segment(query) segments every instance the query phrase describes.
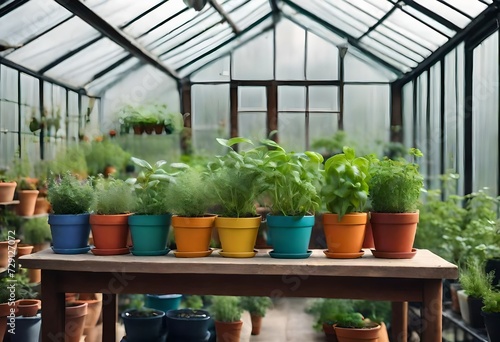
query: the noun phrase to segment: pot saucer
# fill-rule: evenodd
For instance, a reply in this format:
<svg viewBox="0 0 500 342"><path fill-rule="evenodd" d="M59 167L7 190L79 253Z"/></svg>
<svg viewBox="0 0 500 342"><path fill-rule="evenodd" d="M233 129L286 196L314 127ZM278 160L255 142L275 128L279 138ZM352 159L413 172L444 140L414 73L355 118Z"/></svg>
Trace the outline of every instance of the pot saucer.
<svg viewBox="0 0 500 342"><path fill-rule="evenodd" d="M51 247L54 253L59 254L85 254L90 250L90 246L82 247L83 248L68 249L54 248L52 245Z"/></svg>
<svg viewBox="0 0 500 342"><path fill-rule="evenodd" d="M378 258L397 259L409 259L413 258L416 254L417 253L417 249L413 248L411 252L383 252L377 251L373 249L371 250L374 257Z"/></svg>
<svg viewBox="0 0 500 342"><path fill-rule="evenodd" d="M170 251L170 249L168 248L162 250L154 251L136 251L132 248L131 247L130 251L133 255L138 256L159 256L168 254Z"/></svg>
<svg viewBox="0 0 500 342"><path fill-rule="evenodd" d="M211 249L206 251L188 252L181 252L174 250L173 252L175 256L175 257L182 258L191 258L202 257L206 257L212 254L213 250Z"/></svg>
<svg viewBox="0 0 500 342"><path fill-rule="evenodd" d="M211 334L210 331L207 331L206 337L203 339L189 339L184 337L170 336L167 332L167 337L166 342L206 342L210 341Z"/></svg>
<svg viewBox="0 0 500 342"><path fill-rule="evenodd" d="M127 246L126 248L110 249L101 249L95 248L91 249L91 252L95 255L101 256L112 255L118 255L129 254L130 252L129 248Z"/></svg>
<svg viewBox="0 0 500 342"><path fill-rule="evenodd" d="M255 250L252 252L225 252L221 250L217 253L222 256L224 257L237 258L250 258L255 256L257 252L257 250Z"/></svg>
<svg viewBox="0 0 500 342"><path fill-rule="evenodd" d="M277 253L273 250L269 252L269 256L273 258L284 259L303 259L307 258L311 255L312 251L310 251L310 250L305 253Z"/></svg>
<svg viewBox="0 0 500 342"><path fill-rule="evenodd" d="M340 259L352 259L361 257L364 255L364 251L362 249L360 252L354 253L338 253L330 252L327 250L325 250L323 251L327 258Z"/></svg>

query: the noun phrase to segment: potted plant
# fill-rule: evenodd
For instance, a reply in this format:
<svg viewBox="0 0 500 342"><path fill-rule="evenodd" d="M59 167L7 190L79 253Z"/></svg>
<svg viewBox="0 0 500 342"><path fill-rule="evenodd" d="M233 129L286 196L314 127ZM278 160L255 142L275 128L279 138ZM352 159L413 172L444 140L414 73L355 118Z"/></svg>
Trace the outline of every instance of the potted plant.
<svg viewBox="0 0 500 342"><path fill-rule="evenodd" d="M270 149L265 153L263 166L264 176L263 183L266 187L265 194L269 199L270 205L270 212L267 216L267 224L271 238L273 249L269 254L275 258L307 258L311 253L308 249L315 218L314 214L320 207L321 201L318 188L322 179L322 166L323 158L319 153L308 151L301 153L287 152L275 142L271 140L262 141Z"/></svg>
<svg viewBox="0 0 500 342"><path fill-rule="evenodd" d="M210 335L209 330L209 324L211 319L210 314L208 311L195 308L182 308L184 309L169 310L166 315L168 335L174 338L174 340L185 341L206 341Z"/></svg>
<svg viewBox="0 0 500 342"><path fill-rule="evenodd" d="M328 250L324 252L328 258L356 258L361 256L365 253L361 250L363 244L367 219L367 213L363 212L368 196L369 161L362 157L355 157L355 149L345 146L342 153L331 157L325 162L325 184L321 191L324 201L329 212L323 215L324 231Z"/></svg>
<svg viewBox="0 0 500 342"><path fill-rule="evenodd" d="M165 335L165 327L164 320L165 314L163 311L146 308L141 308L139 309L130 309L122 312L121 317L123 321L127 338L127 342L152 341L157 341Z"/></svg>
<svg viewBox="0 0 500 342"><path fill-rule="evenodd" d="M338 342L334 328L338 315L342 313L348 313L353 312L353 305L351 300L339 299L323 299L317 299L313 301L312 305L307 308L306 312L313 315L315 321L313 326L315 330L323 331L328 342Z"/></svg>
<svg viewBox="0 0 500 342"><path fill-rule="evenodd" d="M209 248L216 215L207 213L208 208L212 206L210 194L202 173L199 169L191 168L176 177L176 181L171 185L170 190L176 196L170 196L171 203L168 206L173 210L172 223L176 246L175 257L204 257L212 254L212 249Z"/></svg>
<svg viewBox="0 0 500 342"><path fill-rule="evenodd" d="M215 318L215 327L217 338L217 340L228 342L240 342L241 329L244 322L241 321L242 309L239 297L231 296L214 296L210 309Z"/></svg>
<svg viewBox="0 0 500 342"><path fill-rule="evenodd" d="M484 305L482 308L482 314L484 318L484 322L487 330L488 336L490 342L496 341L500 341L500 291L497 289L492 289L486 292L483 296L483 301Z"/></svg>
<svg viewBox="0 0 500 342"><path fill-rule="evenodd" d="M263 184L263 174L261 166L263 162L263 157L267 148L262 146L238 152L233 149L234 145L242 143L253 143L247 139L238 137L227 140L223 139L217 139L218 143L230 149L225 155L217 156L216 160L209 163L206 179L210 192L214 197L214 201L220 208L220 214L215 218L215 223L222 247L219 254L224 257L232 257L245 258L255 256L256 252L254 248L262 217L256 214L255 200L265 188Z"/></svg>
<svg viewBox="0 0 500 342"><path fill-rule="evenodd" d="M379 332L381 328L380 324L367 320L359 313L353 312L351 313L345 313L337 316L334 327L337 338L339 342L363 341L370 342L379 342Z"/></svg>
<svg viewBox="0 0 500 342"><path fill-rule="evenodd" d="M41 301L36 298L38 294L33 289L27 282L27 278L19 273L16 273L13 280L16 287L16 296L18 299L16 303L17 312L14 323L15 325L15 333L8 334L9 341L14 342L38 342L39 340L41 324L41 315L37 313L41 307ZM10 319L8 323L13 323Z"/></svg>
<svg viewBox="0 0 500 342"><path fill-rule="evenodd" d="M131 185L120 179L99 177L95 184L95 200L93 206L93 212L90 217L91 230L95 247L90 251L96 255L110 255L129 254L129 249L126 242L129 235L128 219L131 214L131 210L135 205Z"/></svg>
<svg viewBox="0 0 500 342"><path fill-rule="evenodd" d="M54 253L63 254L76 254L87 253L90 248L88 245L90 231L89 220L89 209L94 199L94 192L89 180L85 181L80 181L72 173L68 172L63 174L60 178L52 178L49 183L48 194L48 199L51 204L51 212L48 219L52 237L52 248Z"/></svg>
<svg viewBox="0 0 500 342"><path fill-rule="evenodd" d="M262 319L265 315L268 308L272 306L272 300L268 297L251 297L247 296L245 297L241 297L241 305L244 310L247 310L250 314L252 326L251 335L259 335L261 329Z"/></svg>
<svg viewBox="0 0 500 342"><path fill-rule="evenodd" d="M373 253L375 257L392 258L411 258L415 255L416 251L413 247L419 216L417 208L421 191L423 187L423 178L419 171L418 164L403 159L395 160L386 158L380 161L372 163L370 169L369 189L373 210L370 214L370 220L374 237L375 249ZM423 156L420 150L412 148L409 153L414 158Z"/></svg>
<svg viewBox="0 0 500 342"><path fill-rule="evenodd" d="M36 182L28 178L24 177L21 178L17 188L18 188L18 193L19 203L16 209L18 216L32 216L35 210L36 202L39 192L36 187Z"/></svg>
<svg viewBox="0 0 500 342"><path fill-rule="evenodd" d="M12 178L7 175L0 175L0 203L8 203L13 201L15 193L15 190L17 186L17 182Z"/></svg>
<svg viewBox="0 0 500 342"><path fill-rule="evenodd" d="M484 270L484 264L475 258L467 260L466 267L461 269L459 275L459 281L463 289L457 292L462 317L464 321L474 328L484 328L484 320L481 314L481 309L483 305L483 296L491 290L492 285L493 273L486 274Z"/></svg>
<svg viewBox="0 0 500 342"><path fill-rule="evenodd" d="M17 297L16 288L14 284L9 282L9 278L5 277L5 278L0 279L0 341L3 341L7 328L7 320L15 317L17 310L17 303L16 301Z"/></svg>
<svg viewBox="0 0 500 342"><path fill-rule="evenodd" d="M166 247L171 218L168 207L169 201L169 183L173 182L177 173L169 173L161 167L165 166L167 161L159 161L152 165L144 160L132 157L133 163L142 168L137 177L128 179L127 183L132 185L135 205L132 210L135 214L128 217L128 222L130 229L133 247L131 251L133 255L165 255L170 251ZM186 167L188 166L180 163L170 164L176 168Z"/></svg>
<svg viewBox="0 0 500 342"><path fill-rule="evenodd" d="M0 232L0 268L8 268L10 261L12 257L17 251L17 244L21 241L15 237L15 230L4 230Z"/></svg>

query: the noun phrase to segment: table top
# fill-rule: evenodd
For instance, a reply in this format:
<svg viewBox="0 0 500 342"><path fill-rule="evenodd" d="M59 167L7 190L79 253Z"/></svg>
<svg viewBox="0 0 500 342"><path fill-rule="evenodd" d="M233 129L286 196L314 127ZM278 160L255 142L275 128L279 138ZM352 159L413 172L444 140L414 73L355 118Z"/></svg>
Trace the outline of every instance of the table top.
<svg viewBox="0 0 500 342"><path fill-rule="evenodd" d="M365 250L363 257L355 259L330 259L325 256L322 250L312 250L311 256L306 259L280 259L272 258L268 255L269 250L259 250L256 256L252 258L226 258L219 255L216 249L211 256L200 258L176 258L171 251L167 256L135 256L131 254L114 256L96 256L91 253L71 255L55 254L50 248L40 252L21 257L20 262L24 268L38 268L50 270L94 272L119 272L169 274L221 274L292 275L353 277L375 277L421 279L455 279L459 276L457 267L427 250L418 250L413 259L383 259L374 257L369 249Z"/></svg>

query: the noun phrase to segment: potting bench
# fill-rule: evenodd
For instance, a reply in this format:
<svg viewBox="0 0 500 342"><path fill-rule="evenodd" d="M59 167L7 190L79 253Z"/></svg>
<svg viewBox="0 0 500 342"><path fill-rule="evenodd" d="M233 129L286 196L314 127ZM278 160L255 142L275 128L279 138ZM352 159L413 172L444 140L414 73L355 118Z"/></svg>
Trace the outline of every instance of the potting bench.
<svg viewBox="0 0 500 342"><path fill-rule="evenodd" d="M215 251L210 257L189 259L175 258L171 251L168 256L146 257L129 255L113 256L95 256L90 253L78 255L65 255L55 254L49 249L20 258L25 268L42 268L42 306L49 309L42 311L42 342L59 341L58 336L63 336L65 292L95 292L104 294L103 319L103 341L115 341L116 295L127 293L165 293L266 296L275 297L302 297L343 298L393 301L392 327L396 341L407 341L407 301L421 302L422 335L424 342L442 342L442 279L455 279L459 276L457 267L427 250L419 250L413 259L376 259L368 249L361 259L327 259L321 250L313 250L309 259L274 259L269 257L268 250L260 250L256 257L247 259L223 258Z"/></svg>

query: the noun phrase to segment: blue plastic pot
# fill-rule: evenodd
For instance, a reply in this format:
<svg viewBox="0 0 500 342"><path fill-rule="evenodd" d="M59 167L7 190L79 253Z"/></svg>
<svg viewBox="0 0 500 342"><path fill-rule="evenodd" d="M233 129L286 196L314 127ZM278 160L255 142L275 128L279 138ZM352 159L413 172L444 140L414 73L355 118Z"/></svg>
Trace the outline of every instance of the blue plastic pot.
<svg viewBox="0 0 500 342"><path fill-rule="evenodd" d="M147 255L148 251L152 253L151 255L156 255L162 251L166 251L167 238L170 226L171 218L171 214L166 214L164 215L131 215L128 219L129 226L131 234L133 248L132 253L137 252L142 254L140 255Z"/></svg>
<svg viewBox="0 0 500 342"><path fill-rule="evenodd" d="M140 310L131 309L124 311L121 315L125 328L127 342L133 342L156 341L166 334L165 321L165 312L158 310L153 310L156 315L149 317L141 317L135 316Z"/></svg>
<svg viewBox="0 0 500 342"><path fill-rule="evenodd" d="M87 247L90 233L89 214L67 215L60 215L50 214L48 218L48 222L50 225L52 237L52 244L54 249L61 250L70 250L81 249Z"/></svg>
<svg viewBox="0 0 500 342"><path fill-rule="evenodd" d="M172 337L181 340L181 337L184 341L193 340L202 340L206 339L210 320L210 315L208 311L203 310L183 309L171 310L167 312L167 327L169 339Z"/></svg>
<svg viewBox="0 0 500 342"><path fill-rule="evenodd" d="M166 312L170 310L175 310L179 309L180 304L182 296L181 294L166 294L162 295L150 294L146 294L145 299L145 307L154 309Z"/></svg>
<svg viewBox="0 0 500 342"><path fill-rule="evenodd" d="M36 316L31 317L27 317L19 316L15 318L15 334L11 334L7 333L8 338L9 337L11 342L38 342L40 338L41 319L41 315L37 314Z"/></svg>
<svg viewBox="0 0 500 342"><path fill-rule="evenodd" d="M315 216L278 216L267 214L267 224L274 252L280 254L299 254L299 255L307 253L310 239L315 220Z"/></svg>

